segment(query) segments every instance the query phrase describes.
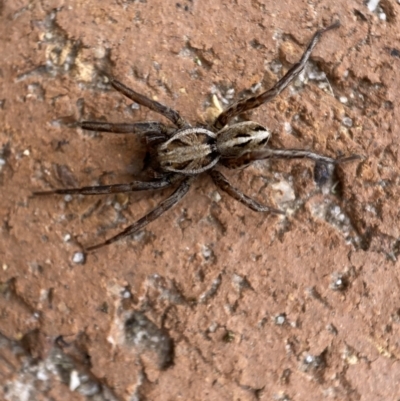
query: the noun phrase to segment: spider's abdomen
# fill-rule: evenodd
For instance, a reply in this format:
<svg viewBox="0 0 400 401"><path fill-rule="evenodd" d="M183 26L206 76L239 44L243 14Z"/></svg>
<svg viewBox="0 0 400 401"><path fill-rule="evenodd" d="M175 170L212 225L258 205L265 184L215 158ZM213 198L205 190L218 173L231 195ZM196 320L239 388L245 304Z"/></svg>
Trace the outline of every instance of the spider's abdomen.
<svg viewBox="0 0 400 401"><path fill-rule="evenodd" d="M189 127L180 130L169 139L157 147L157 158L160 168L165 171L180 173L188 175L198 174L211 168L217 163L219 157L215 143L216 134L206 129Z"/></svg>
<svg viewBox="0 0 400 401"><path fill-rule="evenodd" d="M243 156L243 155L252 151L262 149L267 143L271 133L264 127L257 123L251 121L249 122L244 122L225 127L225 128L219 131L216 142L217 149L221 156L221 158L237 158Z"/></svg>

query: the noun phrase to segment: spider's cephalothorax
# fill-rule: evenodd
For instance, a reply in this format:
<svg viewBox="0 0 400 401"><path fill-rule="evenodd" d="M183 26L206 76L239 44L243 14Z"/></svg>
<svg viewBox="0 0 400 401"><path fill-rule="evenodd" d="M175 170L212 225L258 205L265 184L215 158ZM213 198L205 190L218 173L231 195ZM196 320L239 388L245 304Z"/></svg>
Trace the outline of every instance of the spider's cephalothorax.
<svg viewBox="0 0 400 401"><path fill-rule="evenodd" d="M256 108L277 96L304 68L313 50L323 33L340 26L337 22L315 33L300 60L269 90L236 103L220 114L212 126L207 129L202 127L193 127L184 120L178 112L130 89L115 79L110 78L111 85L133 101L163 115L175 125L176 129L170 128L159 122L117 123L108 123L92 121L85 121L78 124L82 129L115 133L138 134L143 137L148 148L148 153L145 168L153 173L152 181L133 181L129 183L54 190L34 193L38 195L59 194L82 194L87 195L116 193L163 188L177 184L176 190L153 210L118 234L99 244L87 248L87 250L93 250L116 241L141 229L174 205L187 193L195 176L204 172L208 172L217 186L222 190L255 211L284 214L283 211L260 204L232 186L226 178L215 168L219 164L231 168L245 167L253 161L271 158L307 158L318 162L335 164L359 158L355 155L346 158L334 159L301 149L273 149L266 147L271 133L266 128L255 122L244 122L227 125L230 120L244 112Z"/></svg>

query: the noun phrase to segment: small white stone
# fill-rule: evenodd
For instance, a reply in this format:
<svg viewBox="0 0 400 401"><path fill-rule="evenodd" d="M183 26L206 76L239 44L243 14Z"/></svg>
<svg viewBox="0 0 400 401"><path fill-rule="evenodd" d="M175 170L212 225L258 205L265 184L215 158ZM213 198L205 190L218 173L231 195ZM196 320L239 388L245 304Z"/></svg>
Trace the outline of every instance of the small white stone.
<svg viewBox="0 0 400 401"><path fill-rule="evenodd" d="M69 389L72 391L74 391L79 387L81 383L80 381L78 372L76 370L72 370L70 377Z"/></svg>
<svg viewBox="0 0 400 401"><path fill-rule="evenodd" d="M81 264L84 263L85 259L85 255L81 252L76 252L73 256L73 257L72 261L77 264Z"/></svg>
<svg viewBox="0 0 400 401"><path fill-rule="evenodd" d="M278 325L282 325L284 324L286 319L284 315L278 315L275 319L275 323Z"/></svg>
<svg viewBox="0 0 400 401"><path fill-rule="evenodd" d="M285 122L284 125L284 129L286 133L290 134L293 130L291 124L289 122Z"/></svg>
<svg viewBox="0 0 400 401"><path fill-rule="evenodd" d="M341 96L339 99L341 103L345 103L344 104L348 102L348 98L345 96Z"/></svg>
<svg viewBox="0 0 400 401"><path fill-rule="evenodd" d="M209 326L208 330L210 333L214 333L217 329L218 328L218 324L214 322Z"/></svg>
<svg viewBox="0 0 400 401"><path fill-rule="evenodd" d="M211 195L211 199L215 202L220 202L222 198L221 197L221 196L218 191L213 191Z"/></svg>
<svg viewBox="0 0 400 401"><path fill-rule="evenodd" d="M342 124L347 127L352 127L353 125L353 120L349 117L344 117L342 120Z"/></svg>
<svg viewBox="0 0 400 401"><path fill-rule="evenodd" d="M376 11L374 10L376 9L378 5L380 0L369 0L368 4L367 5L368 8L370 12Z"/></svg>

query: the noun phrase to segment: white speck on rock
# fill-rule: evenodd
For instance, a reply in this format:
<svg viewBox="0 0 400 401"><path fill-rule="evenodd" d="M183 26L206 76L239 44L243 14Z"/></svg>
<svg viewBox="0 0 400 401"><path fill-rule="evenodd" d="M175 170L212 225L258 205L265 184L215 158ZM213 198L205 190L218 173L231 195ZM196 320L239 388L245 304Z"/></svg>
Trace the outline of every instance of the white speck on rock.
<svg viewBox="0 0 400 401"><path fill-rule="evenodd" d="M384 12L380 12L382 13L379 13L379 19L383 21L386 21L387 17L385 13Z"/></svg>
<svg viewBox="0 0 400 401"><path fill-rule="evenodd" d="M272 185L272 188L276 191L274 194L275 201L278 203L283 203L295 200L295 193L293 188L291 184L287 181L281 181L277 183Z"/></svg>
<svg viewBox="0 0 400 401"><path fill-rule="evenodd" d="M218 191L213 191L211 195L211 198L213 201L218 203L221 199L221 196Z"/></svg>
<svg viewBox="0 0 400 401"><path fill-rule="evenodd" d="M293 130L291 124L289 122L285 122L284 125L284 129L286 133L290 134Z"/></svg>
<svg viewBox="0 0 400 401"><path fill-rule="evenodd" d="M376 11L375 10L377 7L379 3L379 0L369 0L368 4L367 5L368 8L370 12Z"/></svg>
<svg viewBox="0 0 400 401"><path fill-rule="evenodd" d="M80 252L76 252L73 256L72 261L77 264L83 264L85 260L85 256L84 253Z"/></svg>
<svg viewBox="0 0 400 401"><path fill-rule="evenodd" d="M352 119L348 117L344 117L342 120L342 124L347 127L352 127L353 125L353 121Z"/></svg>
<svg viewBox="0 0 400 401"><path fill-rule="evenodd" d="M78 372L76 370L72 370L72 371L70 375L69 389L72 391L74 391L78 388L81 383L80 381Z"/></svg>

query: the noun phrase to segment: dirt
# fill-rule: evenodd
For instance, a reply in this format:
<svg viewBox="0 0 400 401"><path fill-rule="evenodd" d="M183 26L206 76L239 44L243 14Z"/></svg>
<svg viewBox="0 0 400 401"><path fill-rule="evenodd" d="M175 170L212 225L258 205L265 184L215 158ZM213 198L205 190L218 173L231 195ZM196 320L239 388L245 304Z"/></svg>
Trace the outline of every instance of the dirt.
<svg viewBox="0 0 400 401"><path fill-rule="evenodd" d="M0 183L1 187L0 294L0 398L7 400L298 400L321 399L360 400L394 400L400 398L400 313L399 122L397 103L400 91L400 4L394 0L381 0L377 6L353 0L272 2L268 1L116 1L106 5L95 1L18 1L0 1ZM108 86L105 76L110 73L128 86L179 111L191 123L206 124L233 100L268 89L296 61L317 29L340 19L341 28L326 33L314 51L306 73L272 102L240 117L256 121L272 130L271 146L308 149L332 157L359 154L363 159L329 168L305 160L258 162L244 170L224 172L234 184L258 201L286 210L286 217L255 213L217 189L206 174L196 180L187 196L175 207L139 233L92 253L84 253L85 248L115 234L156 206L171 190L107 196L32 196L33 191L64 187L127 182L142 168L144 149L135 136L89 132L73 126L74 121L93 120L116 122L167 121L130 101Z"/></svg>

